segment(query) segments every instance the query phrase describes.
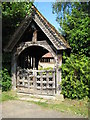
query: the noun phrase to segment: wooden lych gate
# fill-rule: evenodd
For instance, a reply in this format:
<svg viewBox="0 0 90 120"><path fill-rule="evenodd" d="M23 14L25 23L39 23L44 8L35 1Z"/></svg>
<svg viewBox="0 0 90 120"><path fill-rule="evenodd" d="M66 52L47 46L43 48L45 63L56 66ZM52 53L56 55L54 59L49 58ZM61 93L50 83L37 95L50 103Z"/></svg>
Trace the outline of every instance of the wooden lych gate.
<svg viewBox="0 0 90 120"><path fill-rule="evenodd" d="M42 15L36 8L35 6L32 6L32 12L30 16L26 16L26 18L22 21L20 25L12 37L7 45L4 49L5 52L9 52L12 54L11 67L12 81L13 89L17 89L19 93L20 92L23 92L35 94L45 94L50 95L59 94L60 92L61 73L62 57L63 51L68 51L70 50L70 46L68 44L65 40L58 32ZM43 55L44 55L49 52L53 57L54 59L54 66L52 70L39 70L38 68L40 59L41 59Z"/></svg>

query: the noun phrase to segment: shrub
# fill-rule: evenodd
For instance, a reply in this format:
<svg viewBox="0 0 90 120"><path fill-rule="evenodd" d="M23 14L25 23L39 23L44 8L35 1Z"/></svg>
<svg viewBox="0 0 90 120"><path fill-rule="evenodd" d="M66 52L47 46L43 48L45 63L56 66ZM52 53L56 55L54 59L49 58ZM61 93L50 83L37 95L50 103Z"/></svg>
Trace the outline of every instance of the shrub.
<svg viewBox="0 0 90 120"><path fill-rule="evenodd" d="M3 69L0 73L1 80L0 83L2 87L2 91L9 91L11 88L11 78L9 74L7 69Z"/></svg>
<svg viewBox="0 0 90 120"><path fill-rule="evenodd" d="M89 97L89 86L90 80L89 73L90 69L89 64L90 66L89 62L89 58L85 56L80 56L72 55L69 57L64 57L65 61L65 64L62 65L62 84L61 82L62 89L62 93L64 96L65 97L70 98L72 99L77 98L81 99L87 96Z"/></svg>

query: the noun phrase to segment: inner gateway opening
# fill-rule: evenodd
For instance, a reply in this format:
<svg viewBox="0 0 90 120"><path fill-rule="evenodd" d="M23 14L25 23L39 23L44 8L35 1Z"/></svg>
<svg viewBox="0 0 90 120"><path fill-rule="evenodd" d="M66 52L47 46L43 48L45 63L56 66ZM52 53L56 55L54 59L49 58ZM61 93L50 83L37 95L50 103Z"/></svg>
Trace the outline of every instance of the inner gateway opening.
<svg viewBox="0 0 90 120"><path fill-rule="evenodd" d="M34 68L38 69L39 60L43 57L42 56L49 52L49 51L42 47L38 46L31 46L27 48L19 55L17 63L18 63L17 66L23 69L23 68L28 69L26 68L30 69L34 69Z"/></svg>

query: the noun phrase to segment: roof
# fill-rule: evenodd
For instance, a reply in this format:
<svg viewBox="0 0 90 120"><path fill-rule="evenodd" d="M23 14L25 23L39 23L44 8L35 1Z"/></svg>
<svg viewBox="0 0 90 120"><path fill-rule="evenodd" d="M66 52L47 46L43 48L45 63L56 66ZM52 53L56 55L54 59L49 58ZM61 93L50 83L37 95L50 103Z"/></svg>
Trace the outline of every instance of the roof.
<svg viewBox="0 0 90 120"><path fill-rule="evenodd" d="M46 26L47 24L48 28L49 26L50 28L56 37L59 38L60 42L61 40L67 48L71 48L68 43L64 38L64 37L60 35L60 33L56 30L54 26L49 23L43 15L39 12L35 6L32 6L32 7L40 17L44 20Z"/></svg>
<svg viewBox="0 0 90 120"><path fill-rule="evenodd" d="M52 58L53 57L49 51L47 54L46 52L46 54L41 57L43 58Z"/></svg>
<svg viewBox="0 0 90 120"><path fill-rule="evenodd" d="M27 28L30 24L33 19L36 23L42 30L46 35L57 50L62 50L70 48L69 49L71 48L67 42L60 34L55 28L55 27L52 26L45 18L37 9L33 4L32 6L32 11L31 15L26 16L25 18L20 25L12 37L11 37L9 42L5 48L4 51L8 51L11 52L21 37L24 33Z"/></svg>

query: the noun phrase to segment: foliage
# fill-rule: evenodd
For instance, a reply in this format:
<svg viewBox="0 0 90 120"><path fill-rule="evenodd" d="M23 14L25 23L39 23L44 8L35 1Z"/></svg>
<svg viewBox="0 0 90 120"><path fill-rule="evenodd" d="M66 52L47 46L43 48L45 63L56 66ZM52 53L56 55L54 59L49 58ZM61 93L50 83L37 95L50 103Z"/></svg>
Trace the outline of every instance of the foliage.
<svg viewBox="0 0 90 120"><path fill-rule="evenodd" d="M90 93L89 89L90 83L90 78L89 74L90 68L89 58L84 56L79 56L79 57L75 55L71 55L69 59L69 57L64 57L65 61L65 64L62 65L62 84L61 82L62 88L62 93L64 96L65 97L75 99L73 98L77 98L81 99L85 97L89 97L89 93Z"/></svg>
<svg viewBox="0 0 90 120"><path fill-rule="evenodd" d="M90 30L90 26L89 28L90 22L89 9L90 3L85 2L85 3L80 2L68 3L70 2L66 3L61 3L57 2L53 4L53 10L57 15L56 21L57 19L57 21L60 25L60 31L61 33L66 39L69 43L72 49L72 52L75 53L80 54L84 54L88 56L90 55L90 48L89 44L90 36L89 32Z"/></svg>
<svg viewBox="0 0 90 120"><path fill-rule="evenodd" d="M3 18L2 23L2 29L3 27L2 32L3 42L2 40L3 44L3 46L5 46L12 35L15 31L16 29L20 24L25 17L25 16L29 14L30 16L31 10L32 2L2 2L2 20Z"/></svg>
<svg viewBox="0 0 90 120"><path fill-rule="evenodd" d="M10 38L18 27L22 21L25 17L25 16L29 14L30 16L31 10L32 2L2 2L2 42L3 48L5 47L10 39ZM4 53L3 51L2 63L3 69L4 67L8 69L9 73L10 73L11 58L11 54L9 53Z"/></svg>
<svg viewBox="0 0 90 120"><path fill-rule="evenodd" d="M11 77L11 56L12 58L11 53L5 53L5 51L2 55L2 62L3 60L2 65L4 69L5 67L8 71Z"/></svg>
<svg viewBox="0 0 90 120"><path fill-rule="evenodd" d="M7 69L3 69L0 73L0 77L1 77L0 83L2 87L2 91L9 91L11 88L11 77L10 77Z"/></svg>
<svg viewBox="0 0 90 120"><path fill-rule="evenodd" d="M74 99L75 98L79 98L79 99L83 98L87 96L90 97L89 94L90 90L89 92L90 79L89 74L90 69L89 66L90 66L89 62L90 48L89 43L90 37L89 33L90 29L90 14L89 10L90 4L89 2L65 2L59 3L61 2L55 2L53 5L53 12L57 14L57 18L56 19L60 26L60 29L59 29L62 35L63 35L70 45L72 49L71 52L72 52L70 58L68 57L64 58L64 60L65 64L63 64L62 69L62 84L61 82L62 88L62 92L64 95L66 97Z"/></svg>

